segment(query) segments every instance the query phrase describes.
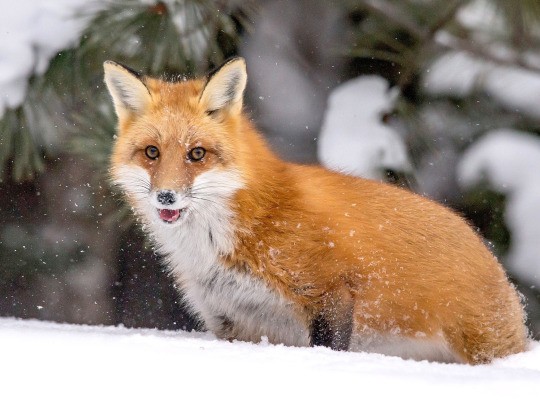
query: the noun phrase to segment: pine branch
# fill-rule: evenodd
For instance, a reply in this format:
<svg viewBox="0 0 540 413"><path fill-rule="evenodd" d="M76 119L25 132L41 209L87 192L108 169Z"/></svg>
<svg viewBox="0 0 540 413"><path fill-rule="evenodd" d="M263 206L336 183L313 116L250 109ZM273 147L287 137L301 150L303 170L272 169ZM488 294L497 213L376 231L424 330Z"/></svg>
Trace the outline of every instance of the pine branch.
<svg viewBox="0 0 540 413"><path fill-rule="evenodd" d="M422 57L427 53L431 52L432 47L438 32L454 19L456 14L462 6L469 2L469 0L454 0L446 10L431 23L425 31L424 35L419 39L417 45L406 56L409 63L405 65L398 83L402 88L409 84L413 76L419 65L418 61L422 62Z"/></svg>
<svg viewBox="0 0 540 413"><path fill-rule="evenodd" d="M536 73L540 74L540 66L530 63L524 55L507 53L508 56L503 56L495 53L486 45L479 45L470 41L450 35L449 33L445 33L444 36L437 36L435 40L437 45L444 49L465 52L475 57L478 57L493 63L504 66L517 67Z"/></svg>
<svg viewBox="0 0 540 413"><path fill-rule="evenodd" d="M469 0L454 0L441 16L437 19L431 25L427 31L425 39L433 39L437 32L442 29L454 19L458 11L465 5L471 1Z"/></svg>
<svg viewBox="0 0 540 413"><path fill-rule="evenodd" d="M399 84L405 87L417 67L422 55L426 53L438 54L447 50L452 50L464 52L499 65L515 67L519 67L540 74L540 67L529 62L523 53L503 55L495 53L490 45L480 45L468 39L454 36L447 32L441 31L454 20L456 13L470 0L455 0L450 5L432 24L425 27L416 22L408 11L400 4L391 2L387 0L363 0L362 6L381 17L391 22L414 36L417 44L409 50L404 51L405 55L401 58L393 61L400 64L399 60L407 62L404 66ZM520 16L523 16L522 3L526 3L531 12L531 16L540 19L540 7L536 1L522 0L518 6L514 5L510 9L518 7ZM511 6L501 0L500 4L507 8Z"/></svg>
<svg viewBox="0 0 540 413"><path fill-rule="evenodd" d="M418 38L423 38L426 34L426 30L421 27L413 20L409 18L407 11L402 8L402 7L384 0L363 0L360 6L364 7L368 10L389 20L396 25L406 30L411 34Z"/></svg>
<svg viewBox="0 0 540 413"><path fill-rule="evenodd" d="M106 0L101 3L94 16L85 16L89 21L88 27L81 37L81 43L79 47L61 52L53 58L45 75L31 78L28 94L24 103L18 108L9 109L0 121L0 181L7 170L11 171L10 176L14 181L31 180L44 169L46 156L51 154L56 142L61 142L69 134L79 136L78 149L90 156L98 149L101 159L107 159L107 148L111 146L110 135L105 146L99 131L91 149L92 134L96 129L96 118L89 114L98 114L103 107L112 113L109 101L105 104L100 96L103 92L101 64L105 59L115 59L150 74L201 74L234 52L242 28L246 27L254 10L254 0L247 0L241 4L224 0L174 0L150 2L146 0ZM59 122L78 125L75 131L72 127L56 128ZM91 122L86 122L78 115L82 112L91 118ZM105 162L100 162L101 168L106 168Z"/></svg>

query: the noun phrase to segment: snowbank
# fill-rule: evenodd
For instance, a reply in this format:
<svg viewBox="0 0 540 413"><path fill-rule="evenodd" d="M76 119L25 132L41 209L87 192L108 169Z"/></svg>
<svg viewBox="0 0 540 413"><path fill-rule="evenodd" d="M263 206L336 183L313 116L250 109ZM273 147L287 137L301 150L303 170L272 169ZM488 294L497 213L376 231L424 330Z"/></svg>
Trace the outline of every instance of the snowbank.
<svg viewBox="0 0 540 413"><path fill-rule="evenodd" d="M429 93L435 95L447 95L461 98L467 96L476 89L484 91L496 100L504 107L511 111L517 111L537 119L540 119L540 105L538 105L538 96L540 96L540 75L520 68L502 66L476 58L465 52L448 52L436 60L427 71L423 80L424 89Z"/></svg>
<svg viewBox="0 0 540 413"><path fill-rule="evenodd" d="M439 57L430 65L423 78L424 88L429 94L452 96L460 98L465 97L475 90L481 90L488 94L508 110L521 112L528 116L540 119L540 107L538 103L538 97L540 93L540 74L517 67L500 65L474 56L464 51L450 51ZM516 52L503 44L493 43L493 39L499 38L507 34L509 30L508 26L494 2L485 0L475 0L460 9L457 15L458 21L466 27L473 31L471 35L474 42L481 45L495 55L502 57L514 58ZM442 31L437 34L436 40L441 44L453 44L455 39L450 33ZM539 55L531 53L527 53L521 58L534 64L538 64Z"/></svg>
<svg viewBox="0 0 540 413"><path fill-rule="evenodd" d="M0 26L2 30L0 45L0 117L2 117L6 108L13 108L19 106L25 98L29 77L34 74L43 74L48 67L51 58L59 51L69 47L75 43L84 27L84 19L75 18L75 14L89 1L85 0L19 0L4 5L0 14Z"/></svg>
<svg viewBox="0 0 540 413"><path fill-rule="evenodd" d="M205 411L288 412L389 411L441 412L474 411L504 412L533 407L540 382L540 345L535 342L529 352L513 356L488 366L450 365L412 361L372 354L336 352L323 348L289 348L282 346L221 341L206 333L166 332L147 330L132 330L116 327L92 327L0 319L1 364L0 387L2 391L0 410L8 412L22 411L65 412L105 411L184 412Z"/></svg>
<svg viewBox="0 0 540 413"><path fill-rule="evenodd" d="M411 169L404 143L400 135L392 128L384 124L381 120L381 116L393 108L396 94L389 90L388 81L378 76L362 76L347 82L335 89L330 96L318 142L318 155L322 164L331 169L355 175L373 179L381 179L383 175L382 170L389 169L400 171L407 171Z"/></svg>
<svg viewBox="0 0 540 413"><path fill-rule="evenodd" d="M459 23L467 28L478 32L499 33L508 30L504 17L498 8L496 4L489 0L475 0L469 2L459 9L456 16Z"/></svg>
<svg viewBox="0 0 540 413"><path fill-rule="evenodd" d="M505 221L512 234L511 246L506 259L507 266L521 278L532 286L540 287L540 256L539 252L540 240L540 138L534 135L513 130L504 129L488 132L466 151L458 166L458 179L466 189L485 181L497 191L506 195L507 199L505 214Z"/></svg>

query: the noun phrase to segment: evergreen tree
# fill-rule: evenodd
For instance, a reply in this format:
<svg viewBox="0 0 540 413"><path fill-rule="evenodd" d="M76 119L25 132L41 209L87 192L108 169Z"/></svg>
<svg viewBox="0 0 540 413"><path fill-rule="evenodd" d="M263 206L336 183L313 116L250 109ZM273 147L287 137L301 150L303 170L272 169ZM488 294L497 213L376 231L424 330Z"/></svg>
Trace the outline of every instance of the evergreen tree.
<svg viewBox="0 0 540 413"><path fill-rule="evenodd" d="M173 0L157 1L135 0L102 0L75 17L87 22L76 46L61 51L53 57L43 75L36 71L31 76L25 100L20 107L8 108L0 121L0 183L9 195L0 198L0 257L5 264L0 274L0 315L43 317L72 322L122 323L126 325L170 328L191 327L194 323L179 309L177 296L150 249L143 246L141 236L133 229L125 209L116 206L108 185L108 159L115 131L115 115L104 85L102 64L106 60L116 60L146 74L158 76L200 76L236 52L240 34L247 29L254 6L253 1ZM124 261L111 268L113 287L110 292L96 280L92 288L103 291L109 297L92 299L93 290L87 287L81 289L70 280L70 274L83 272L90 255L96 259L100 246L80 241L94 236L71 234L65 245L46 237L46 229L51 220L75 222L78 231L84 228L97 235L96 242L120 249L118 253L112 252L111 260L117 255ZM91 176L86 176L74 186L86 188L94 197L89 213L80 217L71 211L56 210L55 192L41 190L43 171L47 180L54 171L72 168L66 164L76 162L80 170L92 170ZM40 305L47 299L47 289L53 289L57 304ZM101 315L88 315L94 302L99 303ZM66 179L51 186L72 186ZM119 221L124 231L117 231ZM86 266L94 267L91 258ZM33 209L25 208L29 201Z"/></svg>
<svg viewBox="0 0 540 413"><path fill-rule="evenodd" d="M46 160L58 151L56 143L72 141L76 150L85 152L95 161L104 164L113 132L113 115L102 86L102 62L107 59L116 60L150 75L200 75L235 52L240 33L248 26L249 16L255 9L252 1L175 0L148 2L140 0L107 0L97 4L97 10L78 17L88 19L88 24L75 48L62 51L53 58L47 71L42 75L34 75L29 80L29 88L25 101L21 106L7 110L0 122L0 172L11 171L10 176L15 181L31 180L44 169ZM71 139L73 132L82 139Z"/></svg>

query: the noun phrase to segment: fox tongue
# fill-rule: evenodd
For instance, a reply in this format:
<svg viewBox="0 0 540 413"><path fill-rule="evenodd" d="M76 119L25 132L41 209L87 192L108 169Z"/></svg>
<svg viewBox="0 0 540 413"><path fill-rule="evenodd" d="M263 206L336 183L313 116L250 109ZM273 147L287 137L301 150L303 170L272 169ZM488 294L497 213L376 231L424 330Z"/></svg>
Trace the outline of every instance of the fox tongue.
<svg viewBox="0 0 540 413"><path fill-rule="evenodd" d="M159 209L159 215L162 220L169 222L175 222L180 216L180 210L163 209Z"/></svg>

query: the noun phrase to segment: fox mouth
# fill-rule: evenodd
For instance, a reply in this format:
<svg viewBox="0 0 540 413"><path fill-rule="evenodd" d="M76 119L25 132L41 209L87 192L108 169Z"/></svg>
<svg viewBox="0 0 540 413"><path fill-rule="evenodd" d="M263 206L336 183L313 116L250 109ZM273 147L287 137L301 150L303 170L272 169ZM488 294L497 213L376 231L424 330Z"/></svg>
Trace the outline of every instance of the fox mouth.
<svg viewBox="0 0 540 413"><path fill-rule="evenodd" d="M182 216L183 210L184 209L158 209L158 213L161 220L166 223L171 224L175 222Z"/></svg>

